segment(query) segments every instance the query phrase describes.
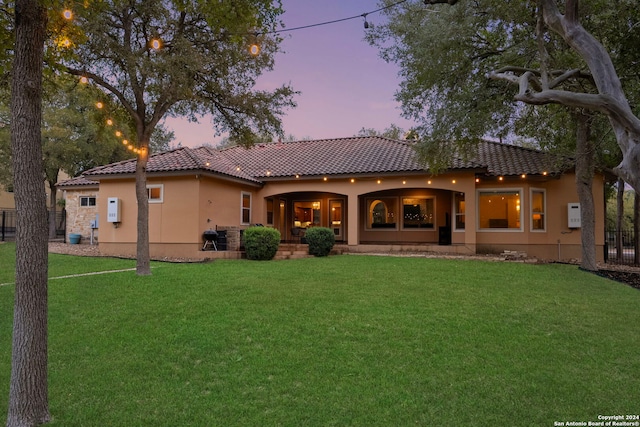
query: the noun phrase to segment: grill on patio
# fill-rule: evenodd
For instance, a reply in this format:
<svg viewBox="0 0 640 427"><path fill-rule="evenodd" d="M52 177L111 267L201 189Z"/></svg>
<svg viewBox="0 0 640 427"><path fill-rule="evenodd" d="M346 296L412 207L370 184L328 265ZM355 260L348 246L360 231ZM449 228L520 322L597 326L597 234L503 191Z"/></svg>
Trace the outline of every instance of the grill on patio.
<svg viewBox="0 0 640 427"><path fill-rule="evenodd" d="M202 250L207 250L207 248L211 248L216 251L218 250L217 246L218 238L218 232L214 230L205 230L207 231L203 232L203 236L204 244Z"/></svg>

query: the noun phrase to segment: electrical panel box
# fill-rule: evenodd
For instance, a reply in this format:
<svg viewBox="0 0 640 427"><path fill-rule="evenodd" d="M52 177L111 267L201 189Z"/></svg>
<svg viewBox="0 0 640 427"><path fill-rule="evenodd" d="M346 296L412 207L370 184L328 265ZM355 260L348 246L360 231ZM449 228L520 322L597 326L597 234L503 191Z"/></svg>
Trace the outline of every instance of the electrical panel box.
<svg viewBox="0 0 640 427"><path fill-rule="evenodd" d="M107 216L107 221L111 223L121 223L121 204L122 204L120 199L116 197L108 197Z"/></svg>
<svg viewBox="0 0 640 427"><path fill-rule="evenodd" d="M568 203L567 210L568 208L568 228L581 228L581 210L580 203Z"/></svg>
<svg viewBox="0 0 640 427"><path fill-rule="evenodd" d="M95 229L99 228L99 217L100 216L96 215L95 219L90 221L90 227L91 229Z"/></svg>

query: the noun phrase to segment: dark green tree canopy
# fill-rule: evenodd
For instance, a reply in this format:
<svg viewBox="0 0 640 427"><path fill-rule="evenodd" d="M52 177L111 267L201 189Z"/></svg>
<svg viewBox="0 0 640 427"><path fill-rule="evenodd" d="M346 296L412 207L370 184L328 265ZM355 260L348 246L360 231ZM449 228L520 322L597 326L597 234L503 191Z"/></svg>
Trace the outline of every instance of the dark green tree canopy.
<svg viewBox="0 0 640 427"><path fill-rule="evenodd" d="M557 2L552 0L521 2L491 0L409 1L388 10L389 22L368 35L370 42L380 47L383 58L400 64L403 82L397 96L407 117L421 123L420 133L423 137L422 154L437 164L455 149L467 147L469 142L484 136L505 138L515 134L539 136L540 124L566 123L568 111L556 108L532 109L528 105L560 105L603 113L609 123L609 135L614 137L626 159L616 172L633 180L633 164L638 160L633 150L637 136L637 118L632 116L628 100L635 106L638 79L633 64L637 64L637 49L630 49L639 36L637 3L631 0L609 1L593 0ZM625 70L618 79L615 69Z"/></svg>
<svg viewBox="0 0 640 427"><path fill-rule="evenodd" d="M280 133L279 117L285 108L294 106L292 89L284 86L271 92L255 90L256 78L264 71L273 68L273 54L278 50L279 37L273 32L279 24L278 16L282 11L277 2L263 0L257 1L125 1L112 0L91 3L89 7L77 7L70 23L69 37L73 37L68 48L61 47L59 61L71 74L88 77L90 81L103 88L106 94L122 105L130 116L139 142L143 144L149 140L156 125L167 115L179 115L195 119L204 114L212 114L217 132L229 132L234 139L252 142L255 134ZM259 42L260 52L257 56L249 53L249 45Z"/></svg>

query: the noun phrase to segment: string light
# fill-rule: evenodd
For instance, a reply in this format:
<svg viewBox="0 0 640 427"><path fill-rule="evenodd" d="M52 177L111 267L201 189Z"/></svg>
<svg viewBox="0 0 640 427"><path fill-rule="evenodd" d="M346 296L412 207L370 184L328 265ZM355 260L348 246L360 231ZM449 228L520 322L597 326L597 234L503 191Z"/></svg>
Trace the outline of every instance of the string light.
<svg viewBox="0 0 640 427"><path fill-rule="evenodd" d="M65 9L62 14L64 18L64 19L69 20L73 19L73 12L69 9Z"/></svg>
<svg viewBox="0 0 640 427"><path fill-rule="evenodd" d="M150 43L151 48L158 50L162 47L162 43L160 39L152 39Z"/></svg>

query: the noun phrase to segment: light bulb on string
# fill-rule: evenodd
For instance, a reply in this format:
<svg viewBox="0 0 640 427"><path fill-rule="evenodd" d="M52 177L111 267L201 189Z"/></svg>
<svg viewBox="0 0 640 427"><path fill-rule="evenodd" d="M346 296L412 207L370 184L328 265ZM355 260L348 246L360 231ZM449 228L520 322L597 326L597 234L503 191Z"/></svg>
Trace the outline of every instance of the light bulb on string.
<svg viewBox="0 0 640 427"><path fill-rule="evenodd" d="M363 13L361 16L363 17L364 21L364 28L367 29L371 26L370 25L367 20L367 13Z"/></svg>
<svg viewBox="0 0 640 427"><path fill-rule="evenodd" d="M81 78L80 76L80 83L85 84L87 84L89 81L87 77L86 76L82 76Z"/></svg>
<svg viewBox="0 0 640 427"><path fill-rule="evenodd" d="M111 119L107 119L106 123L108 126L112 126L113 124L113 120Z"/></svg>
<svg viewBox="0 0 640 427"><path fill-rule="evenodd" d="M117 130L116 132L115 130L115 135L118 137L122 136L122 135L121 131Z"/></svg>
<svg viewBox="0 0 640 427"><path fill-rule="evenodd" d="M150 47L155 50L157 50L161 49L162 45L161 39L155 38L150 41Z"/></svg>
<svg viewBox="0 0 640 427"><path fill-rule="evenodd" d="M101 101L97 101L99 102L95 102L97 103L95 104L98 109L102 109L104 106L104 105Z"/></svg>
<svg viewBox="0 0 640 427"><path fill-rule="evenodd" d="M257 56L260 52L260 47L257 43L253 42L249 47L249 53L253 56Z"/></svg>
<svg viewBox="0 0 640 427"><path fill-rule="evenodd" d="M252 56L256 56L260 53L261 49L258 40L259 32L258 34L257 32L252 34L251 44L249 46L249 52Z"/></svg>
<svg viewBox="0 0 640 427"><path fill-rule="evenodd" d="M73 19L73 12L69 9L65 9L62 14L64 18L64 19L69 20Z"/></svg>

